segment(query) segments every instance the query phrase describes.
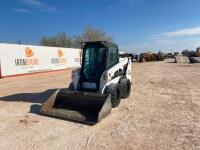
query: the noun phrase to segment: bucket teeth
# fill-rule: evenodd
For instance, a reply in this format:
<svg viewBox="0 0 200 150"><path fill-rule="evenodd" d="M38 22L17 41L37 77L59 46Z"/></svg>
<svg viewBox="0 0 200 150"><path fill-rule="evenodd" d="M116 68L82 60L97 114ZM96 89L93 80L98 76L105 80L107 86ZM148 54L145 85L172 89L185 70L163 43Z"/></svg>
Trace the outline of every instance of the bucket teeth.
<svg viewBox="0 0 200 150"><path fill-rule="evenodd" d="M46 102L42 104L42 106L40 110L41 114L42 114L54 117L71 120L73 121L80 122L90 123L94 124L98 122L103 118L107 116L111 111L111 104L110 95L96 93L84 92L75 91L71 91L67 89L60 89L62 90L58 90L53 94L51 96Z"/></svg>

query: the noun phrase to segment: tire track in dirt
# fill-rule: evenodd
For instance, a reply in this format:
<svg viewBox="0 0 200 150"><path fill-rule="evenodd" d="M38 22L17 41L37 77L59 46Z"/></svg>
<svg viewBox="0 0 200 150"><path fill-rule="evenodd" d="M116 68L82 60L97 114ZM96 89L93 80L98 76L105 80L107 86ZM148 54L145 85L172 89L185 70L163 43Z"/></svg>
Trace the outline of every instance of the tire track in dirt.
<svg viewBox="0 0 200 150"><path fill-rule="evenodd" d="M100 132L104 129L110 127L108 126L112 126L117 122L113 122L113 120L120 120L120 119L125 117L126 114L127 116L130 110L128 106L126 106L130 104L128 102L130 98L126 99L127 103L122 103L122 106L118 108L116 108L117 113L112 113L103 120L103 122L98 123L94 128L89 131L87 136L90 136L87 139L86 150L90 149L90 146L93 140L95 140L96 137L100 135ZM150 77L152 78L145 78L145 80L140 80L137 84L133 85L136 87L134 88L133 88L131 93L133 93L138 89L147 83L148 83L154 78ZM145 65L142 69L142 71L140 69L140 72L146 71L146 70L151 69L152 65L148 67L146 63ZM133 77L134 79L134 76ZM117 110L118 109L120 110Z"/></svg>
<svg viewBox="0 0 200 150"><path fill-rule="evenodd" d="M88 138L87 142L86 149L90 149L92 147L92 143L95 143L95 139L101 135L103 130L112 126L113 126L118 123L115 120L123 119L126 116L124 115L128 115L129 111L129 107L128 107L130 103L128 102L124 102L126 103L122 103L122 106L118 108L121 110L117 110L115 111L120 111L116 115L112 115L115 117L111 117L107 120L103 120L106 122L102 124L101 124L90 133L92 133ZM146 80L141 80L135 83L135 88L132 89L132 93L137 91L139 89L146 84L150 83L153 79L156 79L156 74L160 74L160 73L164 75L170 74L171 75L174 77L176 77L169 82L171 82L176 78L179 78L180 81L186 84L190 81L189 76L185 76L185 74L182 74L178 69L177 71L177 67L173 68L169 68L168 69L167 64L163 64L167 66L162 66L166 69L164 70L158 70L159 73L154 73L151 75L150 73L150 75L146 73L142 73L142 78L140 77L138 77L138 79L144 79ZM155 67L154 70L157 66L158 68L160 67L162 62L160 63L161 62L154 64L156 66L153 66L149 64L148 69L144 64L142 71L140 70L139 72L143 72L143 71L147 72L151 69L154 69L151 67ZM152 98L153 96L153 92L150 93L146 95L151 95ZM107 121L111 122L109 125ZM137 80L137 77L136 79L134 80ZM137 74L138 75L138 71ZM150 92L149 90L148 92ZM96 132L93 132L94 131Z"/></svg>

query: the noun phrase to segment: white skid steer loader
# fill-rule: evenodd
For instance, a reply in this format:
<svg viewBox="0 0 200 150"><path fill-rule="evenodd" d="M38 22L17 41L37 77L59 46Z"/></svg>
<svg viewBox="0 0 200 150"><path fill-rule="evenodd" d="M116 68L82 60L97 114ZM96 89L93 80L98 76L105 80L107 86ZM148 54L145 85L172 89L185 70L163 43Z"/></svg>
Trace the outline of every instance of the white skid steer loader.
<svg viewBox="0 0 200 150"><path fill-rule="evenodd" d="M77 69L72 72L72 82L67 89L60 89L55 92L42 106L40 112L44 115L66 119L71 120L77 122L82 122L92 124L99 122L102 118L106 117L111 111L112 107L117 107L120 103L121 98L125 98L129 97L131 90L131 59L127 56L128 57L119 58L118 49L117 45L113 43L104 41L99 41L95 42L86 42L82 44L83 53L82 56L82 63L81 68Z"/></svg>

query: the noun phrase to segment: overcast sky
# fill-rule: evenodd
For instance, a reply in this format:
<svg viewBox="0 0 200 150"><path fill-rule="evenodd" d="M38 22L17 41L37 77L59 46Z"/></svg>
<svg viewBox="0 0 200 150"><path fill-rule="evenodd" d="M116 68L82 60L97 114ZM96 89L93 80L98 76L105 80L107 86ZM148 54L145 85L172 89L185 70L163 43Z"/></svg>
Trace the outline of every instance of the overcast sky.
<svg viewBox="0 0 200 150"><path fill-rule="evenodd" d="M0 42L16 43L20 40L25 44L37 44L41 37L45 35L53 35L60 32L65 32L71 36L76 35L82 32L85 26L90 25L103 30L113 37L114 41L118 44L120 48L135 52L140 52L143 50L151 49L156 51L161 49L166 51L168 50L179 51L185 49L194 49L200 46L200 0L0 0Z"/></svg>

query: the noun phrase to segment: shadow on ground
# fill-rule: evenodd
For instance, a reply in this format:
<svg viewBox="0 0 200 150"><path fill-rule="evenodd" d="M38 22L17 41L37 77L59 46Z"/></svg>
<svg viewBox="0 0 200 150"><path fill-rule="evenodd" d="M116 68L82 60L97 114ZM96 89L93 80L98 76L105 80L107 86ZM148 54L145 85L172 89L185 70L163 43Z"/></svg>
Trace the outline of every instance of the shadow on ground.
<svg viewBox="0 0 200 150"><path fill-rule="evenodd" d="M176 62L166 62L168 63L172 64L170 63L176 64Z"/></svg>
<svg viewBox="0 0 200 150"><path fill-rule="evenodd" d="M57 89L50 89L40 93L23 93L15 94L3 97L0 97L0 101L11 102L25 102L32 103L31 107L30 105L30 109L29 113L37 114L39 115L43 115L40 112L41 104L45 102L48 98L50 98L53 93L56 92ZM80 113L86 118L85 122L77 121L69 119L64 119L57 117L47 116L53 118L58 118L63 120L67 120L72 122L87 125L94 125L97 121L98 114L94 114L98 112L90 112L90 113L86 111L87 112L82 111L82 108L80 108ZM44 114L43 116L45 116Z"/></svg>
<svg viewBox="0 0 200 150"><path fill-rule="evenodd" d="M0 101L13 102L26 102L33 103L33 105L31 105L30 112L31 113L33 113L38 114L42 103L43 103L58 89L51 89L47 90L41 93L21 93L7 96L3 97L0 97Z"/></svg>

